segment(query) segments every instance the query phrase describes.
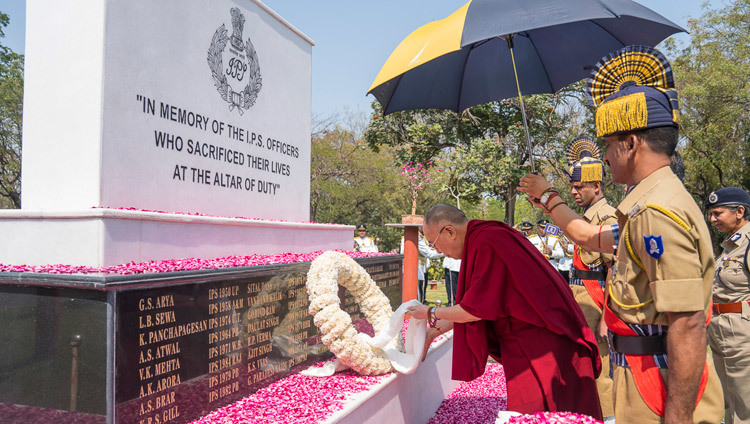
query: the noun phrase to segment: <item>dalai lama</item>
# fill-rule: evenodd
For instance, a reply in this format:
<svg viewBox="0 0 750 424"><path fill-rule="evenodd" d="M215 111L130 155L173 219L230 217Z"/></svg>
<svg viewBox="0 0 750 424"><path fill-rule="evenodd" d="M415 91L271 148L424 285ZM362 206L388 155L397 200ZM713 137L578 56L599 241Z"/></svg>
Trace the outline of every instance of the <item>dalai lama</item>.
<svg viewBox="0 0 750 424"><path fill-rule="evenodd" d="M493 221L468 220L462 211L446 204L435 205L426 215L423 227L426 240L433 248L449 257L462 260L455 306L438 309L421 305L410 308L409 313L416 319L427 319L431 327L427 333L426 348L438 334L454 329L452 376L455 380L470 381L483 374L489 355L503 365L507 381L508 410L526 413L541 411L569 411L588 415L601 420L602 416L595 380L601 368L596 341L566 282L557 271L522 234L504 223Z"/></svg>

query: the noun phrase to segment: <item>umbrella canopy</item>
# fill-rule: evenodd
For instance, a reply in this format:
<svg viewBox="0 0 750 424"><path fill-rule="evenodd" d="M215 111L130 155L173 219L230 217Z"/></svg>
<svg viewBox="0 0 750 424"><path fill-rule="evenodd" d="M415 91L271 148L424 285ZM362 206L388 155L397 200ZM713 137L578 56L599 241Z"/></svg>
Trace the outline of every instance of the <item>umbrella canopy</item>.
<svg viewBox="0 0 750 424"><path fill-rule="evenodd" d="M373 94L383 107L384 114L405 110L437 108L460 111L475 105L519 95L516 77L522 94L552 93L569 84L586 77L590 66L609 53L631 44L656 45L667 37L684 29L642 5L629 0L471 0L447 18L424 25L405 38L385 63L368 92Z"/></svg>

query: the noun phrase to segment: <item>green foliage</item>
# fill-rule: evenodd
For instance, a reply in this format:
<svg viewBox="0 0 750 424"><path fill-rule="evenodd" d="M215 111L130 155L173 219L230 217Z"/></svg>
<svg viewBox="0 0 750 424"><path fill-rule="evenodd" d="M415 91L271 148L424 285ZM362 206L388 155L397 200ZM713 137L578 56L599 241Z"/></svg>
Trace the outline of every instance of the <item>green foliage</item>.
<svg viewBox="0 0 750 424"><path fill-rule="evenodd" d="M678 52L679 56L672 62L680 96L681 126L685 147L681 152L686 164L686 187L701 201L716 188L735 185L750 186L750 169L748 153L750 148L750 0L737 0L730 3L722 10L708 11L698 20L690 20L689 27L692 38L689 46Z"/></svg>
<svg viewBox="0 0 750 424"><path fill-rule="evenodd" d="M378 151L381 147L388 146L393 148L393 153L398 163L418 162L425 163L436 158L442 149L453 146L457 144L456 138L460 136L456 132L456 128L460 128L460 121L457 115L451 111L433 110L407 111L394 113L386 117L382 113L382 109L379 103L373 101L370 122L364 136L367 143L373 150Z"/></svg>
<svg viewBox="0 0 750 424"><path fill-rule="evenodd" d="M394 158L394 149L386 146L375 153L353 130L336 127L314 136L312 140L311 184L311 221L357 225L364 222L368 228L368 236L375 238L380 251L398 250L403 232L400 228L385 227L385 223L401 223L401 214L410 214L411 204L407 185L408 181L400 175L401 167ZM427 186L421 190L417 202L417 213L423 214L428 206L440 200L437 191L438 184Z"/></svg>
<svg viewBox="0 0 750 424"><path fill-rule="evenodd" d="M21 139L23 100L24 57L0 43L0 208L20 208L21 204ZM0 39L4 36L3 28L9 24L9 16L0 12Z"/></svg>
<svg viewBox="0 0 750 424"><path fill-rule="evenodd" d="M671 54L678 56L672 63L680 100L682 141L681 153L685 162L686 170L685 185L699 204L715 189L728 186L750 187L750 0L733 0L720 10L706 10L701 18L689 20L691 40L688 46L680 51L674 44L670 45Z"/></svg>
<svg viewBox="0 0 750 424"><path fill-rule="evenodd" d="M443 280L445 271L442 265L443 261L442 259L430 260L430 266L427 271L428 275L428 280Z"/></svg>
<svg viewBox="0 0 750 424"><path fill-rule="evenodd" d="M459 115L448 111L425 110L397 112L384 117L380 105L373 102L371 118L365 137L371 148L390 147L396 149L396 157L424 161L438 161L446 172L441 192L460 208L467 208L483 217L491 216L512 224L515 220L515 204L518 197L516 190L520 177L529 171L529 152L524 131L519 99L508 99L472 107ZM578 99L583 97L583 84L577 84L555 94L528 96L525 101L530 135L534 143L534 155L538 164L537 168L547 170L554 176L562 175L564 147L569 139L578 134L581 128L591 128L591 122L583 118L586 108L579 105Z"/></svg>

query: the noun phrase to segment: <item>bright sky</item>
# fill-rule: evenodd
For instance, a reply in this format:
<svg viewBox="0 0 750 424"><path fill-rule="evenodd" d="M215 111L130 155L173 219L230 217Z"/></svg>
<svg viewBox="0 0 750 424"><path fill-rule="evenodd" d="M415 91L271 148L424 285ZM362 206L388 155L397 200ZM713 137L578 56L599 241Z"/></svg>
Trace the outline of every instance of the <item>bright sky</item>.
<svg viewBox="0 0 750 424"><path fill-rule="evenodd" d="M351 0L262 0L267 5L316 42L312 55L312 112L324 118L339 112L369 113L372 96L366 96L366 92L383 64L402 39L417 28L431 21L444 18L465 4L465 0L383 0L373 1ZM726 0L636 0L686 29L689 17L699 17L702 13L701 4L707 2L711 8L722 8ZM25 0L1 0L0 10L10 16L10 25L5 29L6 36L2 43L17 52L23 53L25 33ZM682 41L688 41L684 35L677 38Z"/></svg>

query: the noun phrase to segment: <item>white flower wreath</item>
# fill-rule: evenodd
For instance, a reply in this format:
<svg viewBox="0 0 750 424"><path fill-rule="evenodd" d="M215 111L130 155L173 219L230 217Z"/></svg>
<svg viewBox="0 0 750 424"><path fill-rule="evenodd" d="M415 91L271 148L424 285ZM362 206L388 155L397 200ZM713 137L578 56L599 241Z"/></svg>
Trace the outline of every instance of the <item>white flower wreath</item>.
<svg viewBox="0 0 750 424"><path fill-rule="evenodd" d="M312 262L307 277L306 287L310 303L309 311L314 317L314 323L320 330L323 342L341 363L364 375L376 375L394 371L393 365L382 349L370 345L362 338L357 338L358 332L352 325L351 317L340 308L339 284L347 288L359 305L362 312L377 334L384 330L388 324L393 312L388 299L364 269L355 261L344 253L329 251L322 254Z"/></svg>

